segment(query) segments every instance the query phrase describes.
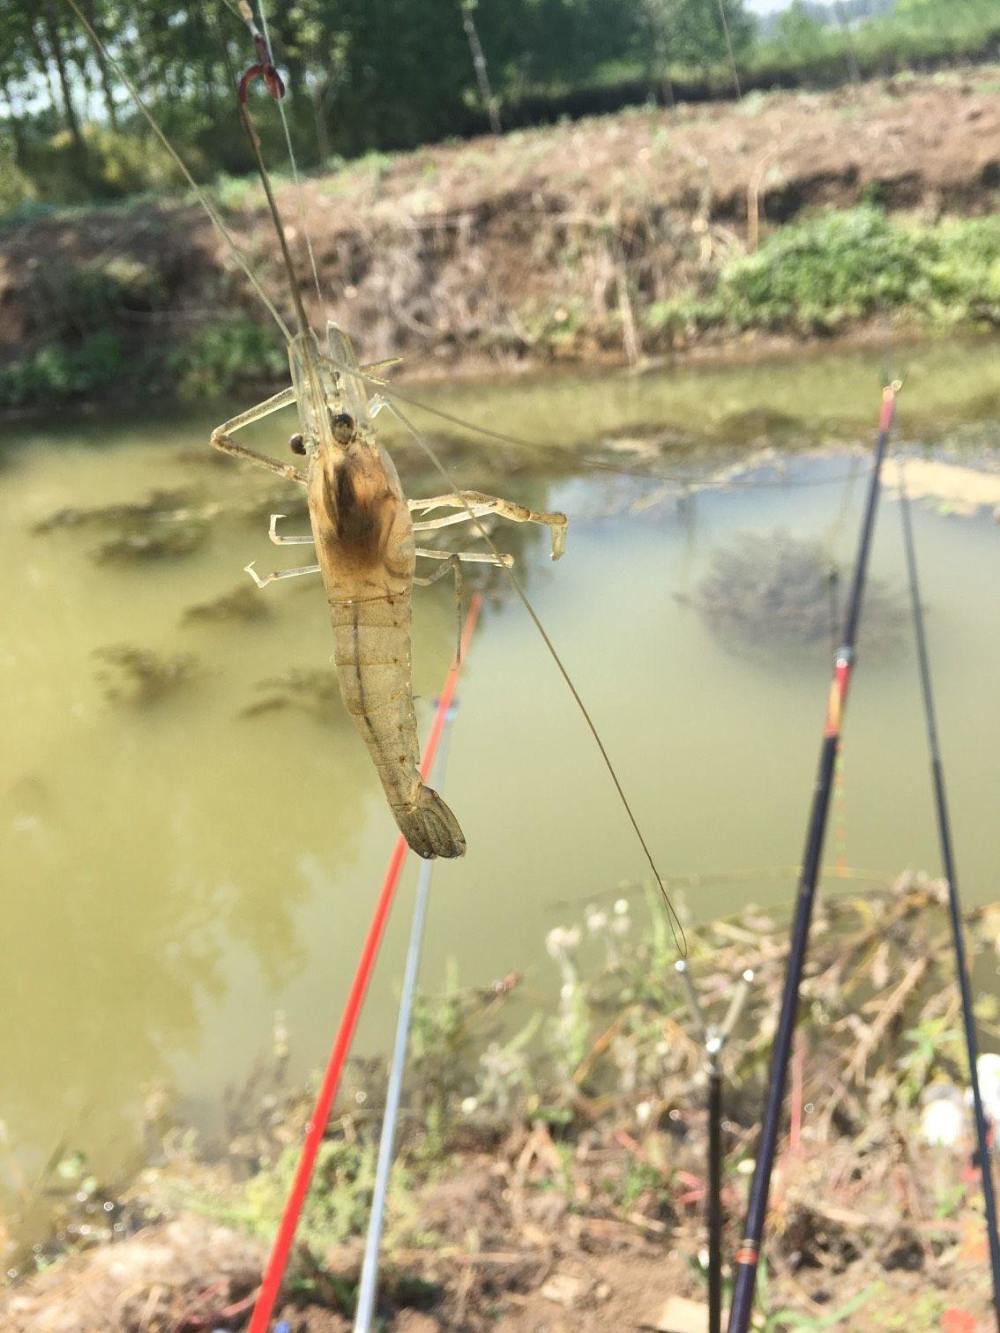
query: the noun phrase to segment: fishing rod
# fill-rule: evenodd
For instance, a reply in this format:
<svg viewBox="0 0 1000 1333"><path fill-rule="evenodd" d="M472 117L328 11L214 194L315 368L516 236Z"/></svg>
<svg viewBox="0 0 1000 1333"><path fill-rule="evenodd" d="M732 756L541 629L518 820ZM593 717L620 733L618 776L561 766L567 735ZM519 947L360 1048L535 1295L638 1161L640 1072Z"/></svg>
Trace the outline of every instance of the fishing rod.
<svg viewBox="0 0 1000 1333"><path fill-rule="evenodd" d="M988 1132L979 1083L977 1041L971 986L962 925L962 916L936 714L909 499L906 488L903 462L900 458L898 487L902 528L932 780L942 862L948 889L948 902L969 1070L992 1280L994 1316L1000 1333L1000 1243Z"/></svg>
<svg viewBox="0 0 1000 1333"><path fill-rule="evenodd" d="M373 1189L372 1202L356 1305L354 1333L371 1333L378 1291L379 1266L386 1204L393 1161L407 1055L434 862L429 858L421 863L416 891L392 1056ZM437 790L443 787L450 729L458 705L453 702L445 716L445 725L435 766L430 776Z"/></svg>
<svg viewBox="0 0 1000 1333"><path fill-rule="evenodd" d="M285 1276L300 1217L311 1183L313 1171L374 968L408 848L405 838L401 834L396 840L339 1025L327 1068L310 1118L292 1184L264 1272L247 1333L266 1333ZM443 686L421 764L421 778L426 781L433 765L453 700L457 682L482 605L482 595L477 592L471 600L465 620L459 654L451 664Z"/></svg>
<svg viewBox="0 0 1000 1333"><path fill-rule="evenodd" d="M708 1239L708 1333L720 1333L722 1324L722 1240L724 1220L722 1206L723 1141L722 1136L723 1105L722 1054L744 1007L754 975L752 970L745 970L736 984L723 1022L718 1028L707 1021L691 977L688 961L681 959L674 966L684 985L690 1011L702 1038L708 1082L708 1165L706 1181L706 1224Z"/></svg>
<svg viewBox="0 0 1000 1333"><path fill-rule="evenodd" d="M850 681L855 662L857 636L881 483L882 469L901 381L894 381L883 388L877 440L846 611L842 644L836 651L817 774L809 820L777 1030L773 1050L756 1163L749 1199L743 1238L736 1255L729 1333L748 1333L772 1172L775 1159L800 989Z"/></svg>

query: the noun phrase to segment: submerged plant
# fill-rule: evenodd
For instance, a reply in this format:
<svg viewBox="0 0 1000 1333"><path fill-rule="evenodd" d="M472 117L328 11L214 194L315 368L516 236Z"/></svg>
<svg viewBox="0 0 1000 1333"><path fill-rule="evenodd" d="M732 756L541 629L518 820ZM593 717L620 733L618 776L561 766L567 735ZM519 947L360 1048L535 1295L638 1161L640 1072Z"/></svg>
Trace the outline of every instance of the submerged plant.
<svg viewBox="0 0 1000 1333"><path fill-rule="evenodd" d="M777 531L767 534L743 533L715 551L708 570L692 600L710 628L727 647L760 655L777 655L791 648L833 644L839 634L842 599L838 567L822 544ZM875 578L866 585L863 635L869 646L875 641L881 649L894 646L906 622L905 605Z"/></svg>
<svg viewBox="0 0 1000 1333"><path fill-rule="evenodd" d="M256 683L255 688L261 696L240 710L243 717L257 716L267 712L288 708L299 708L321 721L332 722L343 718L345 712L336 675L331 670L291 668L281 676L266 678ZM251 590L252 595L259 597L255 590Z"/></svg>
<svg viewBox="0 0 1000 1333"><path fill-rule="evenodd" d="M198 659L190 653L166 654L128 644L120 644L97 649L93 655L105 664L97 670L97 678L107 699L115 703L136 706L144 706L158 702L194 678L198 672Z"/></svg>
<svg viewBox="0 0 1000 1333"><path fill-rule="evenodd" d="M94 527L109 534L91 554L98 561L122 561L155 559L188 554L199 547L209 534L209 520L218 512L215 506L192 507L190 492L184 489L157 489L138 500L90 507L68 506L54 511L33 525L33 532L42 533L69 527Z"/></svg>
<svg viewBox="0 0 1000 1333"><path fill-rule="evenodd" d="M184 623L223 621L253 621L267 618L272 614L268 603L250 583L240 584L210 601L193 605L185 610L182 618ZM261 683L270 687L272 682Z"/></svg>

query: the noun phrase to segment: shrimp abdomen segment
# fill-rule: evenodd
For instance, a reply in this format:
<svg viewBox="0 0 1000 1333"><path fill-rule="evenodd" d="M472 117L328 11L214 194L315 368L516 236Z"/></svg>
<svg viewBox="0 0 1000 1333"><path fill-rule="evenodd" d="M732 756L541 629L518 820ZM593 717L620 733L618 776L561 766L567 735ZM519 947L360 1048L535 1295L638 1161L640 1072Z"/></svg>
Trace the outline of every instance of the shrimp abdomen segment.
<svg viewBox="0 0 1000 1333"><path fill-rule="evenodd" d="M457 820L443 799L421 781L415 716L412 701L410 663L410 594L403 592L347 598L337 596L330 601L335 640L335 663L344 704L372 757L394 816L409 845L422 857L457 857L465 852L465 840Z"/></svg>

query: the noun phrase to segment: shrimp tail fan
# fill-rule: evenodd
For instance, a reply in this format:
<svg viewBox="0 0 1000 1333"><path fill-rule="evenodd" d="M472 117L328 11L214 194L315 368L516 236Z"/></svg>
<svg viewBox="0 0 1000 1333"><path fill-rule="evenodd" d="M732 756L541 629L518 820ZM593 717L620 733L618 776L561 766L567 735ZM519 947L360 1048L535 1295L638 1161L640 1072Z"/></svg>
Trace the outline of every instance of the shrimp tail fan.
<svg viewBox="0 0 1000 1333"><path fill-rule="evenodd" d="M409 846L423 858L452 858L464 855L466 848L465 838L456 817L438 793L426 786L421 785L412 804L394 810L395 818Z"/></svg>

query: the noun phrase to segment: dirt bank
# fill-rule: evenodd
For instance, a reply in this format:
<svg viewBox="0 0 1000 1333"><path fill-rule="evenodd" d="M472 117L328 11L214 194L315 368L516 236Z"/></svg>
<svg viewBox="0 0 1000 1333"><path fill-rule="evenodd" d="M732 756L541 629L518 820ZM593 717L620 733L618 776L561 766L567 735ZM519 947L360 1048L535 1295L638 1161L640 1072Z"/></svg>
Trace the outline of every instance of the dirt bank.
<svg viewBox="0 0 1000 1333"><path fill-rule="evenodd" d="M295 241L300 286L311 316L321 313L300 241L303 219L312 239L326 311L353 333L366 359L403 354L412 373L435 368L509 368L555 360L624 361L677 349L678 340L647 317L658 304L698 287L721 263L753 244L753 235L809 209L872 202L925 215L989 213L1000 182L1000 67L979 67L967 71L882 81L834 92L752 95L739 104L640 110L395 156L364 159L335 174L308 179L298 196L287 183L278 194ZM26 357L57 340L71 345L96 327L114 329L131 358L154 353L160 367L206 328L240 313L266 322L260 303L196 205L161 202L47 218L9 228L0 235L0 361ZM226 219L284 312L290 309L271 234L254 187L237 181L220 192ZM248 375L271 382L278 373L275 361L246 356Z"/></svg>

